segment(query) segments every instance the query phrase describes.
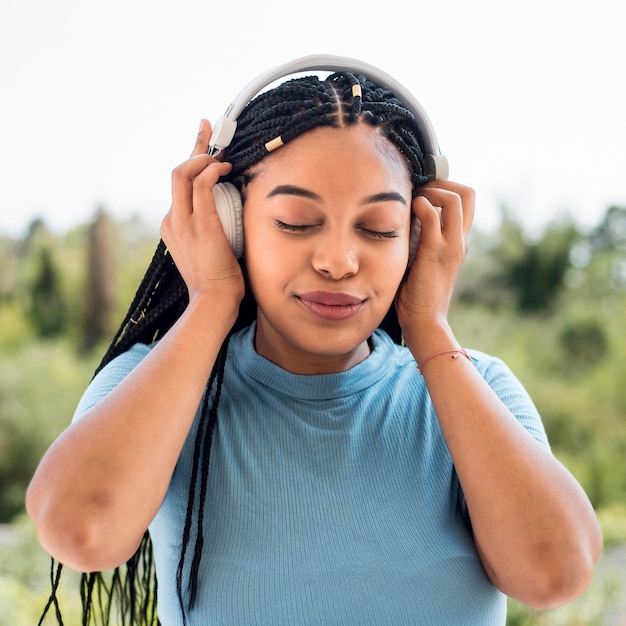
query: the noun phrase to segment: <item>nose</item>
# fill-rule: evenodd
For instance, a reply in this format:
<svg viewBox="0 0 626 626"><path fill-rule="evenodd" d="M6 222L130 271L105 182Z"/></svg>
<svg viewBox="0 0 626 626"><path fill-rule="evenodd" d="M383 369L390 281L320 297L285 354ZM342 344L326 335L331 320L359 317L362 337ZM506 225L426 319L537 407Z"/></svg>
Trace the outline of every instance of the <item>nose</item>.
<svg viewBox="0 0 626 626"><path fill-rule="evenodd" d="M350 241L348 237L330 235L319 240L313 255L312 264L316 271L326 277L335 280L339 280L353 275L357 273L359 269L359 265L357 247L355 243Z"/></svg>

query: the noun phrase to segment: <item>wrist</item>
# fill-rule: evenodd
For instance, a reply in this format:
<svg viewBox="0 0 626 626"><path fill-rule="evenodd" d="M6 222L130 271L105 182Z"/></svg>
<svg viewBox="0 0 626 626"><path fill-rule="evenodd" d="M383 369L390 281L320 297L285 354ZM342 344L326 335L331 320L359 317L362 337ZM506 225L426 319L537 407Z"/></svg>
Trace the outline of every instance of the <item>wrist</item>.
<svg viewBox="0 0 626 626"><path fill-rule="evenodd" d="M213 330L220 328L226 328L228 332L235 322L239 313L241 298L229 291L224 293L208 292L197 292L190 299L184 315L191 320L195 320L199 324Z"/></svg>
<svg viewBox="0 0 626 626"><path fill-rule="evenodd" d="M451 348L436 352L427 357L422 361L417 364L418 371L423 375L425 366L432 360L441 357L447 356L453 359L456 359L460 357L464 357L466 359L470 362L472 361L470 354L465 349L461 348Z"/></svg>

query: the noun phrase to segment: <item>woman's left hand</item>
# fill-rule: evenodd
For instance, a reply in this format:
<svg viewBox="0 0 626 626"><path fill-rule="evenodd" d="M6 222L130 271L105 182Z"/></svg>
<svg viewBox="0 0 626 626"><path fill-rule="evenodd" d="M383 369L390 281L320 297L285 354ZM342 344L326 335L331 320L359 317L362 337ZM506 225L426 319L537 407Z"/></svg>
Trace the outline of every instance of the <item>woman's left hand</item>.
<svg viewBox="0 0 626 626"><path fill-rule="evenodd" d="M435 324L447 324L447 316L458 273L469 248L470 231L474 213L474 192L471 188L449 181L436 180L428 183L421 188L420 193L412 202L412 211L421 223L421 235L415 258L396 298L396 308L403 335L411 334L413 339L420 343L417 333Z"/></svg>
<svg viewBox="0 0 626 626"><path fill-rule="evenodd" d="M424 186L413 204L413 212L422 221L421 238L415 259L396 298L396 308L406 344L418 363L428 362L428 367L421 371L461 486L471 523L472 536L485 571L493 584L505 594L536 608L552 608L576 598L587 587L602 546L602 533L589 500L575 479L544 446L534 439L507 407L472 362L462 359L428 359L460 346L446 318L459 270L468 250L469 233L474 211L474 192L469 188L446 181L435 181ZM441 219L436 207L441 207Z"/></svg>

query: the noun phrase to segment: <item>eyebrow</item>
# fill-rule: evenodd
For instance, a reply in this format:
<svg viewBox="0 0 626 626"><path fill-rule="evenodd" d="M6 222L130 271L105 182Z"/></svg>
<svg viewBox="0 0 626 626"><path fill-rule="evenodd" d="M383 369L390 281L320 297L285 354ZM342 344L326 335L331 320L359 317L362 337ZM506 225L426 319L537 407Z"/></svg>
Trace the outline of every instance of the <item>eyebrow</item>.
<svg viewBox="0 0 626 626"><path fill-rule="evenodd" d="M391 201L395 201L407 204L406 200L400 193L396 192L383 192L381 193L375 194L367 197L362 200L361 204L372 204L382 202Z"/></svg>
<svg viewBox="0 0 626 626"><path fill-rule="evenodd" d="M284 185L279 185L271 190L266 197L269 198L279 195L291 195L306 198L318 202L322 202L322 198L314 192L298 186L286 184ZM393 201L400 202L406 205L407 203L406 199L399 192L382 192L363 198L360 203L362 205L373 204L381 202Z"/></svg>
<svg viewBox="0 0 626 626"><path fill-rule="evenodd" d="M279 185L270 191L267 196L267 199L278 195L293 195L313 200L319 202L323 201L322 200L321 196L309 190L293 185L286 184L284 185Z"/></svg>

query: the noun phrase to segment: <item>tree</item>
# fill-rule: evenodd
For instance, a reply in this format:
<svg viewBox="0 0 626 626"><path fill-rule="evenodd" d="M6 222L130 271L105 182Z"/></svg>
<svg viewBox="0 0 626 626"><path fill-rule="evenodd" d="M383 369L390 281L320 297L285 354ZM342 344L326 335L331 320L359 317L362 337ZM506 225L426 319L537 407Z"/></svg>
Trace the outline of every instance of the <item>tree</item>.
<svg viewBox="0 0 626 626"><path fill-rule="evenodd" d="M573 224L552 224L543 231L541 238L535 241L529 241L521 225L503 209L501 227L490 236L480 235L473 238L472 248L457 291L460 300L464 303L484 304L491 308L500 308L504 305L512 306L522 313L544 312L552 307L565 284L565 277L571 266L570 253L573 245L582 238L578 230Z"/></svg>
<svg viewBox="0 0 626 626"><path fill-rule="evenodd" d="M115 308L114 244L113 224L103 208L99 208L89 229L88 248L88 265L86 291L86 315L83 330L82 350L88 351L98 345L109 333L112 314Z"/></svg>
<svg viewBox="0 0 626 626"><path fill-rule="evenodd" d="M626 207L612 206L608 208L602 221L593 231L589 239L595 252L596 251L610 249L626 250Z"/></svg>
<svg viewBox="0 0 626 626"><path fill-rule="evenodd" d="M30 303L28 311L28 316L37 335L43 338L52 338L62 335L67 327L67 307L61 289L60 278L51 249L48 245L44 245L38 249L38 257L36 263L35 275L30 290Z"/></svg>
<svg viewBox="0 0 626 626"><path fill-rule="evenodd" d="M570 267L570 251L574 243L579 237L578 230L572 225L565 227L552 226L547 228L539 242L527 244L520 257L514 259L504 268L507 275L507 283L516 295L517 307L522 312L532 312L546 310L552 305L564 284L564 278L567 271Z"/></svg>

